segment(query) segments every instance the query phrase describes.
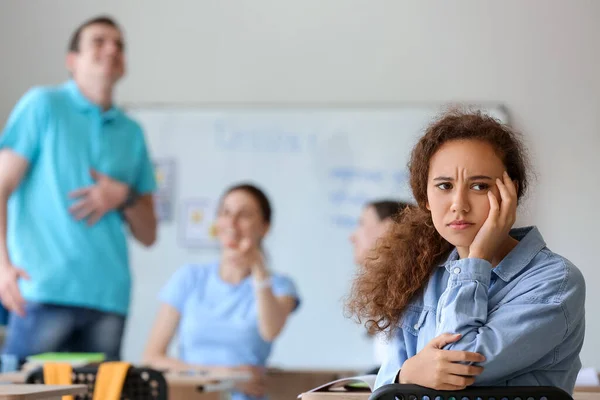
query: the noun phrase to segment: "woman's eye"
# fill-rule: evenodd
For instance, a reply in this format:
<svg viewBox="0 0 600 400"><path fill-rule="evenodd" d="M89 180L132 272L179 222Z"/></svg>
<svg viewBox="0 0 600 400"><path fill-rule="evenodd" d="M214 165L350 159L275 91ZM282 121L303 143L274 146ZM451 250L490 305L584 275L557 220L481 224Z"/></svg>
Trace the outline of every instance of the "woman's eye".
<svg viewBox="0 0 600 400"><path fill-rule="evenodd" d="M473 189L477 191L481 191L489 189L489 185L484 183L476 183L471 186L472 188Z"/></svg>
<svg viewBox="0 0 600 400"><path fill-rule="evenodd" d="M442 190L448 190L452 188L452 185L450 183L446 182L442 183L439 184L435 186Z"/></svg>

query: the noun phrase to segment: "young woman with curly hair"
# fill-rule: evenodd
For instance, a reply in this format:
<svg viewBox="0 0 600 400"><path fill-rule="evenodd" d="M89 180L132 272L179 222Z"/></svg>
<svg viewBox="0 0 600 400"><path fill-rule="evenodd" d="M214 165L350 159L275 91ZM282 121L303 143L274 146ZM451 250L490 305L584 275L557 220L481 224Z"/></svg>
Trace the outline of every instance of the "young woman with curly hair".
<svg viewBox="0 0 600 400"><path fill-rule="evenodd" d="M527 190L529 168L525 150L518 135L507 126L481 113L451 112L431 124L413 149L409 164L411 188L418 207L405 209L398 221L388 230L357 276L347 305L350 312L373 333L384 332L392 338L390 353L379 371L376 386L394 382L415 384L440 390L458 390L470 385L557 386L571 393L581 364L579 354L584 340L585 320L584 312L585 284L582 274L570 261L548 249L538 229L534 226L514 229L517 205Z"/></svg>

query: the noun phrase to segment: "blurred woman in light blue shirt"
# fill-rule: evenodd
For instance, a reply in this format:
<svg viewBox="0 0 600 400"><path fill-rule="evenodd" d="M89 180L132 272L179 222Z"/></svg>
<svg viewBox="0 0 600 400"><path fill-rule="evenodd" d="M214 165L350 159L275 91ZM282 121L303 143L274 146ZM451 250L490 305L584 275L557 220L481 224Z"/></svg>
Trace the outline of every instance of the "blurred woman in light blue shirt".
<svg viewBox="0 0 600 400"><path fill-rule="evenodd" d="M482 114L452 112L430 125L413 150L409 164L411 187L419 209L406 209L399 220L387 233L355 281L348 308L374 332L390 330L395 337L386 361L378 373L376 387L395 382L416 384L440 390L458 390L471 385L502 386L557 386L571 394L581 365L579 354L583 344L585 327L585 283L581 272L567 259L549 250L536 226L513 229L518 201L522 198L527 188L528 165L525 152L517 134L495 120Z"/></svg>
<svg viewBox="0 0 600 400"><path fill-rule="evenodd" d="M265 392L264 369L274 341L282 330L288 317L298 306L300 301L294 284L288 277L270 272L266 267L261 248L262 241L269 229L271 220L271 207L268 199L262 191L253 185L244 184L235 186L226 191L221 201L216 224L217 234L222 246L220 261L209 265L187 265L178 270L160 293L161 306L144 355L145 362L153 367L175 370L201 370L210 372L237 371L248 371L252 376L251 380L238 386L233 394L233 400L264 397ZM178 329L179 357L175 359L167 356L167 347Z"/></svg>

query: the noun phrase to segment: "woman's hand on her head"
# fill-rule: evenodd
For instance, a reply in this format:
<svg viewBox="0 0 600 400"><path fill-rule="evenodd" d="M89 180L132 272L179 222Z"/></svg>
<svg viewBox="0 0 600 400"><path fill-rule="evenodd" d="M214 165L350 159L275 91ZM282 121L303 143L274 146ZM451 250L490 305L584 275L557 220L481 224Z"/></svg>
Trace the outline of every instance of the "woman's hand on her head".
<svg viewBox="0 0 600 400"><path fill-rule="evenodd" d="M486 359L482 354L463 351L443 350L444 346L460 339L460 335L445 333L431 340L419 353L405 361L401 368L397 381L402 384L415 384L437 390L460 390L473 384L476 376L482 374L483 368L479 366L459 364L462 362L482 362Z"/></svg>
<svg viewBox="0 0 600 400"><path fill-rule="evenodd" d="M509 232L516 220L517 198L517 187L505 171L502 180L496 178L496 183L500 192L501 200L500 204L491 190L487 193L490 204L490 209L489 214L486 220L475 237L469 249L469 258L479 258L491 262L495 255L509 235Z"/></svg>

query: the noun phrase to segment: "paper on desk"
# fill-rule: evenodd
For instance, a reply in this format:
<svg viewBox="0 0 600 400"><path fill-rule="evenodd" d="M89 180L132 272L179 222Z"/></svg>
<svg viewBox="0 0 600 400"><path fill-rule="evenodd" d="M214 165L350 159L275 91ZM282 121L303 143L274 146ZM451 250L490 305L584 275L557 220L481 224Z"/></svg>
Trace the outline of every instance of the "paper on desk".
<svg viewBox="0 0 600 400"><path fill-rule="evenodd" d="M321 391L327 391L336 387L345 386L349 386L352 384L359 384L366 385L366 389L372 392L374 389L375 382L377 375L373 374L369 375L366 375L349 377L335 380L322 385L310 390L306 393ZM302 394L299 394L297 398L300 399L302 398Z"/></svg>
<svg viewBox="0 0 600 400"><path fill-rule="evenodd" d="M577 377L575 386L599 386L600 382L597 371L593 368L584 368L580 370L580 371Z"/></svg>

